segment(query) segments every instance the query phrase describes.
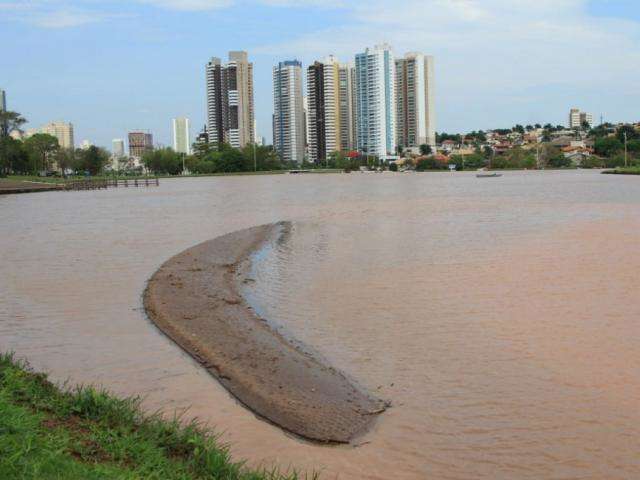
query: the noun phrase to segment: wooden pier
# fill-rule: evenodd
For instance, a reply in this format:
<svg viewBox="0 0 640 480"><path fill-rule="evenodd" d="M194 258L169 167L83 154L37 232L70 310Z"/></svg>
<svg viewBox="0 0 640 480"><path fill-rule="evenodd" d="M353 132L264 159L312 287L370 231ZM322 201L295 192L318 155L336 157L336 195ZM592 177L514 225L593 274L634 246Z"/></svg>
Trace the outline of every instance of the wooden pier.
<svg viewBox="0 0 640 480"><path fill-rule="evenodd" d="M62 188L69 191L88 190L115 188L144 187L159 186L159 177L147 178L140 179L136 178L132 179L94 179L71 181L63 184Z"/></svg>

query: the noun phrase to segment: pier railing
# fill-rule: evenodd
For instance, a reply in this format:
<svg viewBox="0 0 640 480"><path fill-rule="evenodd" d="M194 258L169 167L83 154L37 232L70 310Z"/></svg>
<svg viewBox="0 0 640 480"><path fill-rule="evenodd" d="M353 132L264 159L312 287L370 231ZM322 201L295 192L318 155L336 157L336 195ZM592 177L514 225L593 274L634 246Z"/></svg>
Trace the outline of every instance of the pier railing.
<svg viewBox="0 0 640 480"><path fill-rule="evenodd" d="M63 187L66 190L71 190L75 191L80 190L88 190L112 188L146 187L159 186L159 180L158 176L153 178L140 178L128 179L98 179L76 180L65 183Z"/></svg>

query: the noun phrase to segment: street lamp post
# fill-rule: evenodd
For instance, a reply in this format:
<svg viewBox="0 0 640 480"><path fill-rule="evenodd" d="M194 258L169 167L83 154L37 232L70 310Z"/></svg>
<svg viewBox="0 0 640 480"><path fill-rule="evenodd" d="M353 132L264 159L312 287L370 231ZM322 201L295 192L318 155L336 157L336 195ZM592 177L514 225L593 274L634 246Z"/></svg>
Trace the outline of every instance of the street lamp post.
<svg viewBox="0 0 640 480"><path fill-rule="evenodd" d="M256 143L254 140L253 147L254 167L254 172L257 172L257 164L256 147Z"/></svg>
<svg viewBox="0 0 640 480"><path fill-rule="evenodd" d="M624 148L625 152L624 154L625 164L625 168L628 167L628 151L627 144L628 136L627 132L624 132Z"/></svg>

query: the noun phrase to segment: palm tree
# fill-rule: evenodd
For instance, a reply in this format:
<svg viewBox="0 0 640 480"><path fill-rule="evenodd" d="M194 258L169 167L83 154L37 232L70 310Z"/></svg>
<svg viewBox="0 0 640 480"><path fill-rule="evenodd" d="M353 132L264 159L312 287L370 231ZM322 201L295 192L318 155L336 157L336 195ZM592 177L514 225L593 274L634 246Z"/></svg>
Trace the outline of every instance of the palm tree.
<svg viewBox="0 0 640 480"><path fill-rule="evenodd" d="M0 111L0 137L6 136L13 131L17 131L22 133L21 127L28 121L19 113L11 111Z"/></svg>

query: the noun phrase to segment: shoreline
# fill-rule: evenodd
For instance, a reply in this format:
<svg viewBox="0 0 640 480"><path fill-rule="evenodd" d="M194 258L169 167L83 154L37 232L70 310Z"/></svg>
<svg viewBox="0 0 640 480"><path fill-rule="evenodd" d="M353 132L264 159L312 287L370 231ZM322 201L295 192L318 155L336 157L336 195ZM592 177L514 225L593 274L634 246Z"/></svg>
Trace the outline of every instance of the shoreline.
<svg viewBox="0 0 640 480"><path fill-rule="evenodd" d="M55 183L47 182L40 182L6 179L0 179L0 195L6 195L28 193L32 193L63 190L61 186Z"/></svg>
<svg viewBox="0 0 640 480"><path fill-rule="evenodd" d="M274 235L281 235L290 228L290 223L282 222L237 231L195 246L175 256L162 265L150 279L144 294L144 305L148 316L157 327L194 358L240 402L260 417L302 438L322 443L347 443L370 429L378 414L386 410L387 404L348 380L345 375L297 347L270 326L267 321L258 316L239 293L241 283L245 280L251 255Z"/></svg>

